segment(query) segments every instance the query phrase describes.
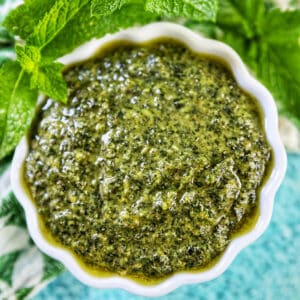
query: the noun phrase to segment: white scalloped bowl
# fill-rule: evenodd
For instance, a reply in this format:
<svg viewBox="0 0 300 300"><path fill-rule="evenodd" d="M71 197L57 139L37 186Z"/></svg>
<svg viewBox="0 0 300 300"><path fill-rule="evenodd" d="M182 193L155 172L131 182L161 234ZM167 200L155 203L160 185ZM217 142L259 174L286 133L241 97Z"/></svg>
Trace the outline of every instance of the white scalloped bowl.
<svg viewBox="0 0 300 300"><path fill-rule="evenodd" d="M230 67L239 86L256 98L261 106L264 117L264 127L268 141L273 151L273 158L274 162L271 174L260 192L260 210L258 219L255 226L251 231L233 239L218 262L209 269L198 273L183 272L174 274L162 282L155 285L144 285L127 278L116 275L105 278L94 276L84 270L69 251L49 243L43 235L39 226L37 211L33 203L26 193L22 184L22 167L28 151L28 143L26 138L22 139L15 152L12 165L11 180L14 193L25 210L27 224L31 237L39 248L45 253L61 262L80 281L90 286L100 288L120 288L139 295L156 297L164 295L184 284L200 283L214 279L225 271L239 252L258 238L266 229L271 219L275 194L285 174L287 161L285 150L279 136L277 110L273 98L266 88L250 75L237 53L227 45L217 41L204 38L193 32L179 25L164 22L160 22L141 27L131 28L87 43L59 60L66 65L85 60L91 57L101 48L108 43L119 40L124 40L136 42L143 42L162 37L169 37L181 41L189 48L196 52L210 55L221 58Z"/></svg>

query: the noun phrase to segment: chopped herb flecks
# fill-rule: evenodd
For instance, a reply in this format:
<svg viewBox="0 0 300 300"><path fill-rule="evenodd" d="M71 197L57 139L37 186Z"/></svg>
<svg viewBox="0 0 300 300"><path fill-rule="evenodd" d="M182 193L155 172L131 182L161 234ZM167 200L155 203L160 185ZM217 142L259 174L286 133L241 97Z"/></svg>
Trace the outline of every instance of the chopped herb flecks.
<svg viewBox="0 0 300 300"><path fill-rule="evenodd" d="M264 132L260 113L256 100L241 90L231 74L221 63L209 58L198 56L182 45L169 41L161 41L142 46L121 44L106 51L103 55L70 68L65 73L69 91L69 104L56 103L49 98L41 110L38 121L31 135L30 148L25 167L25 176L31 193L47 229L58 242L72 250L88 265L96 269L112 271L122 275L138 276L146 278L160 278L177 271L195 269L205 266L224 251L230 240L232 232L238 230L258 204L258 192L268 167L271 153Z"/></svg>

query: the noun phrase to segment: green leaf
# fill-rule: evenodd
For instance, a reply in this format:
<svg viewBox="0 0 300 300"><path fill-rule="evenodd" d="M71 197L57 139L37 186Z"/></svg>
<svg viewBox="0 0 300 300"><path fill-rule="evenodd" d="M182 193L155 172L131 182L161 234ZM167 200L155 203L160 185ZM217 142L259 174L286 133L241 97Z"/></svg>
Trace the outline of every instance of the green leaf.
<svg viewBox="0 0 300 300"><path fill-rule="evenodd" d="M28 38L27 42L41 49L51 42L65 27L68 22L73 19L75 15L79 12L81 8L87 4L90 0L71 0L73 1L65 0L57 0L48 12L44 16L34 28L32 35Z"/></svg>
<svg viewBox="0 0 300 300"><path fill-rule="evenodd" d="M240 55L256 76L271 92L277 102L280 112L292 119L300 128L300 47L299 43L300 31L300 11L281 11L271 6L262 7L264 1L256 0L239 1L235 0L225 0L220 3L220 11L217 18L217 25L222 32L217 37L232 46Z"/></svg>
<svg viewBox="0 0 300 300"><path fill-rule="evenodd" d="M61 102L66 103L68 99L67 94L67 86L62 74L63 64L57 63L53 63L40 66L38 70L32 74L30 85L33 88L39 89L41 91L46 95L55 100Z"/></svg>
<svg viewBox="0 0 300 300"><path fill-rule="evenodd" d="M32 90L29 88L30 82L29 76L25 74L21 67L17 62L8 61L2 65L0 69L0 80L1 84L0 95L0 160L12 151L21 138L25 133L33 117L38 94L36 90Z"/></svg>
<svg viewBox="0 0 300 300"><path fill-rule="evenodd" d="M26 40L33 32L35 27L43 17L50 9L57 0L25 0L25 3L19 6L15 9L11 11L5 19L3 25L12 33Z"/></svg>
<svg viewBox="0 0 300 300"><path fill-rule="evenodd" d="M18 60L25 71L32 75L30 83L31 88L38 89L48 96L57 101L67 103L67 86L62 74L63 65L59 63L47 63L47 60L41 62L41 56L40 51L37 47L33 46L16 46L16 51Z"/></svg>
<svg viewBox="0 0 300 300"><path fill-rule="evenodd" d="M238 52L241 57L246 64L247 64L251 71L256 75L257 71L258 64L257 64L259 53L258 51L259 43L253 39L248 39L241 35L239 35L234 32L230 31L225 31L227 32L223 32L221 37L218 38L222 40L222 41L229 45Z"/></svg>
<svg viewBox="0 0 300 300"><path fill-rule="evenodd" d="M219 8L217 18L217 23L224 31L231 30L237 34L241 34L248 38L254 37L257 34L255 33L260 31L260 22L262 19L265 11L264 2L260 0L242 0L244 1L236 0L220 0L219 3Z"/></svg>
<svg viewBox="0 0 300 300"><path fill-rule="evenodd" d="M41 62L40 51L56 37L63 29L66 25L80 10L89 0L76 0L72 1L64 0L57 0L49 10L40 20L34 28L33 33L28 37L27 42L28 46L22 47L16 47L17 57L25 71L32 75L30 85L32 89L37 89L55 100L63 102L67 102L67 87L65 82L61 73L63 65L56 63L49 63Z"/></svg>
<svg viewBox="0 0 300 300"><path fill-rule="evenodd" d="M80 45L94 38L99 38L109 33L117 32L118 30L130 27L138 24L142 25L158 19L156 14L145 12L143 4L129 4L131 5L126 5L120 10L115 11L114 13L108 16L90 16L90 5L87 5L81 9L73 19L69 21L69 22L50 44L45 47L42 51L42 55L54 59L60 57L68 53Z"/></svg>
<svg viewBox="0 0 300 300"><path fill-rule="evenodd" d="M93 15L109 15L111 14L118 9L120 9L126 2L126 0L92 0L91 9L92 16Z"/></svg>
<svg viewBox="0 0 300 300"><path fill-rule="evenodd" d="M145 8L149 11L155 13L165 16L172 17L183 17L195 20L215 20L216 18L217 4L217 0L146 0Z"/></svg>
<svg viewBox="0 0 300 300"><path fill-rule="evenodd" d="M259 55L258 64L257 76L266 86L272 92L274 97L277 101L280 112L288 117L296 123L300 129L300 47L296 46L288 48L286 47L275 47L265 44Z"/></svg>
<svg viewBox="0 0 300 300"><path fill-rule="evenodd" d="M21 65L24 69L25 70L30 73L37 72L38 66L40 64L41 58L40 50L37 47L33 46L21 46L17 45L15 48L17 56L17 58Z"/></svg>
<svg viewBox="0 0 300 300"><path fill-rule="evenodd" d="M275 47L278 45L282 45L291 46L291 42L293 44L298 43L298 39L300 36L300 10L288 11L283 12L279 9L273 9L268 12L265 16L262 22L264 41L271 44Z"/></svg>

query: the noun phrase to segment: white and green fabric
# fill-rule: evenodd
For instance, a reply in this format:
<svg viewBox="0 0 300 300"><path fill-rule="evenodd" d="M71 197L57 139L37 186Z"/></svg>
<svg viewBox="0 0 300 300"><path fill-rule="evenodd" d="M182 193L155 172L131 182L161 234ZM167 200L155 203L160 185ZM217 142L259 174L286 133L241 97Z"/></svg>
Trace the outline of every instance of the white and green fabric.
<svg viewBox="0 0 300 300"><path fill-rule="evenodd" d="M20 205L11 191L10 182L10 165L9 160L0 164L0 299L22 299L26 296L33 295L49 282L50 280L64 270L61 264L41 253L33 243L29 236L26 226L23 209Z"/></svg>

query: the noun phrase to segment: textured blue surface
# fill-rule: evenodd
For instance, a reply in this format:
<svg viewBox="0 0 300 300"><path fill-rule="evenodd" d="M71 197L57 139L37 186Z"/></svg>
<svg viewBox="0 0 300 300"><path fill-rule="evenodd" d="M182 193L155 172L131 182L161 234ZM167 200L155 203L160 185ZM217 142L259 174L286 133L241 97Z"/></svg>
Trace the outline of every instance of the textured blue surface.
<svg viewBox="0 0 300 300"><path fill-rule="evenodd" d="M300 155L290 154L288 158L288 169L286 177L276 198L273 217L270 225L262 237L252 245L240 253L226 272L220 277L210 282L201 284L185 286L180 288L168 295L159 299L163 300L200 299L273 299L283 299L288 300L300 299ZM34 298L35 300L70 299L75 300L79 299L132 300L145 299L120 290L99 290L85 286L76 280L70 273L66 272L60 276Z"/></svg>

